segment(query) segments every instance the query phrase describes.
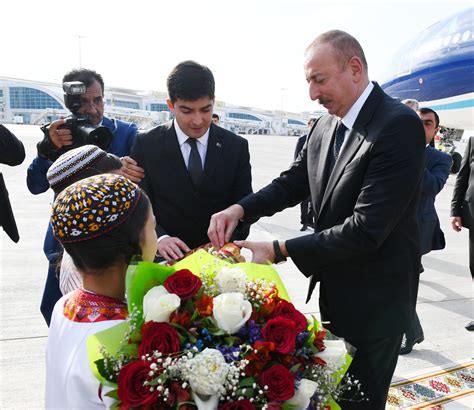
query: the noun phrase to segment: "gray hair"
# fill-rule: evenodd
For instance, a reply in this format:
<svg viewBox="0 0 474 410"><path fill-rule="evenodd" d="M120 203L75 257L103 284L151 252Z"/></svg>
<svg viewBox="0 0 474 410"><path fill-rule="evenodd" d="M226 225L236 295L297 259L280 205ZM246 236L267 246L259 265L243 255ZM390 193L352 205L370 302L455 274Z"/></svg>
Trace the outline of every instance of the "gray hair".
<svg viewBox="0 0 474 410"><path fill-rule="evenodd" d="M408 106L414 110L417 111L419 110L419 102L415 99L406 99L402 101L402 103Z"/></svg>
<svg viewBox="0 0 474 410"><path fill-rule="evenodd" d="M342 69L344 69L351 58L357 56L361 61L364 69L368 72L368 66L363 49L358 41L348 33L341 30L330 30L318 36L307 48L305 52L306 53L320 45L329 44L336 52Z"/></svg>

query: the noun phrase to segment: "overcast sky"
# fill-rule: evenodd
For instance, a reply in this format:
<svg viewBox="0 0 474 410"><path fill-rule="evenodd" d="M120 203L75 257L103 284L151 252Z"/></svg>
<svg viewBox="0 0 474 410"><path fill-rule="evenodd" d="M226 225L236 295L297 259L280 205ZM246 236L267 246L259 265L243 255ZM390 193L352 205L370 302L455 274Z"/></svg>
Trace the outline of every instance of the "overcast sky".
<svg viewBox="0 0 474 410"><path fill-rule="evenodd" d="M123 0L42 1L2 0L2 30L0 75L12 77L59 82L66 71L79 66L79 56L83 67L95 69L103 75L106 85L145 90L166 91L166 78L171 69L182 60L191 59L208 66L214 73L216 80L216 98L234 104L291 111L313 111L317 105L309 99L302 66L304 49L320 33L335 28L347 31L358 39L365 51L369 66L369 74L372 80L381 80L390 58L404 43L435 22L472 5L472 0L389 0L385 1L291 0L173 0L169 1Z"/></svg>

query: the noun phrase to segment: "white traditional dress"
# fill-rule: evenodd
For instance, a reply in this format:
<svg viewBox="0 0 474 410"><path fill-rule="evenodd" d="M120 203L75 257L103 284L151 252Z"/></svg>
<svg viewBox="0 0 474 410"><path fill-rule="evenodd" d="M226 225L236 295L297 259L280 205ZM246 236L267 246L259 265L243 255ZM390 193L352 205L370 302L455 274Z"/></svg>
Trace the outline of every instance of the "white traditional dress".
<svg viewBox="0 0 474 410"><path fill-rule="evenodd" d="M82 289L78 289L64 296L56 303L53 313L48 337L46 357L46 409L103 409L112 404L112 400L104 396L100 383L94 376L90 368L86 348L87 337L122 322L128 315L126 303L117 299L92 293Z"/></svg>

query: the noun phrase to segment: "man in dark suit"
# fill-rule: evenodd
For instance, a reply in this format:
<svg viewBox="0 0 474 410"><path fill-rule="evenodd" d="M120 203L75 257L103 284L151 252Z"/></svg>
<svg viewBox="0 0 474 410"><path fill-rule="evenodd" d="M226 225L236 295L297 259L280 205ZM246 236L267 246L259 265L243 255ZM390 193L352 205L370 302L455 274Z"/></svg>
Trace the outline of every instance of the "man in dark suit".
<svg viewBox="0 0 474 410"><path fill-rule="evenodd" d="M469 263L471 275L474 279L474 137L470 137L462 160L461 167L457 176L453 193L451 204L451 222L453 230L460 232L463 227L469 229ZM474 331L474 320L466 324L466 329L470 331Z"/></svg>
<svg viewBox="0 0 474 410"><path fill-rule="evenodd" d="M25 150L21 141L5 127L0 124L0 163L6 164L12 166L20 165L25 160ZM19 236L15 220L11 206L7 189L3 179L3 175L0 171L0 225L10 238L15 242L19 242Z"/></svg>
<svg viewBox="0 0 474 410"><path fill-rule="evenodd" d="M439 116L435 111L429 108L421 108L418 112L424 126L426 142L426 158L422 186L421 196L418 211L418 219L420 234L420 242L421 254L424 255L433 250L445 249L445 238L440 226L439 220L435 206L435 200L436 196L443 188L449 176L452 163L451 156L443 152L437 150L430 145L435 136L439 130ZM420 343L424 340L424 336L422 327L416 311L410 328L406 333L401 345L400 352L401 355L410 353L415 344ZM420 264L420 274L424 269Z"/></svg>
<svg viewBox="0 0 474 410"><path fill-rule="evenodd" d="M305 52L305 72L311 99L319 101L330 113L318 119L298 160L268 186L212 217L208 234L215 245L226 241L239 219L273 214L299 202L310 194L315 214L315 233L301 237L272 243L243 241L236 244L252 249L254 262L280 262L290 257L302 273L310 279L308 301L316 284L320 282L320 307L322 320L330 322L327 327L336 335L344 338L358 349L348 372L361 382L361 388L368 400L355 402L343 396L343 409L384 409L389 386L397 361L403 333L407 330L414 313L419 277L420 255L417 213L424 162L425 140L421 121L415 112L384 93L378 84L369 82L365 56L357 40L343 31L333 30L322 34L313 41Z"/></svg>
<svg viewBox="0 0 474 410"><path fill-rule="evenodd" d="M186 61L177 65L168 77L167 84L169 97L167 104L176 117L173 121L138 135L131 156L144 170L145 176L141 184L150 197L157 223L158 243L159 254L167 260L175 260L180 258L191 249L209 242L207 231L211 215L229 206L252 192L250 159L247 140L228 131L212 123L215 85L212 73L208 68L191 61ZM233 238L243 239L248 236L249 224L240 226Z"/></svg>
<svg viewBox="0 0 474 410"><path fill-rule="evenodd" d="M468 141L462 161L461 167L457 176L453 193L451 204L451 221L452 227L456 232L460 232L463 227L469 229L469 263L471 275L474 277L474 137L470 137Z"/></svg>
<svg viewBox="0 0 474 410"><path fill-rule="evenodd" d="M300 221L302 226L300 231L306 231L309 227L314 228L314 215L311 202L311 197L308 197L300 203ZM296 160L308 138L308 133L298 138L296 148L295 146L294 160ZM310 131L315 122L315 118L311 118L308 122L308 130Z"/></svg>

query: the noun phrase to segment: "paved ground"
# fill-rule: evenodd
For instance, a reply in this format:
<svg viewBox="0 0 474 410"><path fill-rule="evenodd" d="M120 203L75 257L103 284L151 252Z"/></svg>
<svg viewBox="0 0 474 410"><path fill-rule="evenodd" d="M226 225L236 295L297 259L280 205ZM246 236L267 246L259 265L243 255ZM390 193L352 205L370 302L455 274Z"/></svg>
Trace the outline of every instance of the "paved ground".
<svg viewBox="0 0 474 410"><path fill-rule="evenodd" d="M35 154L35 144L41 137L38 127L27 126L8 126L24 142L27 152L27 157L23 165L13 168L2 165L4 175L16 216L21 238L19 244L14 244L0 231L0 409L25 409L42 408L44 401L44 354L47 332L47 328L39 311L39 307L48 264L41 250L52 198L51 192L33 197L26 188L26 170ZM468 255L467 250L468 236L466 231L457 234L449 227L449 205L455 178L451 176L443 192L438 196L437 207L447 242L446 250L434 252L422 259L426 270L422 275L417 310L425 332L425 342L417 346L411 354L400 357L394 379L398 380L436 368L448 366L471 360L473 355L473 335L464 329L465 324L474 318L472 307L472 284L468 266ZM268 183L291 162L296 139L291 137L249 136L255 190ZM299 236L299 208L295 207L270 218L263 218L252 228L251 239L260 240ZM294 303L304 312L318 313L316 293L308 305L304 304L307 281L290 261L278 267ZM451 408L473 408L469 399Z"/></svg>

